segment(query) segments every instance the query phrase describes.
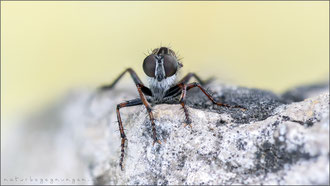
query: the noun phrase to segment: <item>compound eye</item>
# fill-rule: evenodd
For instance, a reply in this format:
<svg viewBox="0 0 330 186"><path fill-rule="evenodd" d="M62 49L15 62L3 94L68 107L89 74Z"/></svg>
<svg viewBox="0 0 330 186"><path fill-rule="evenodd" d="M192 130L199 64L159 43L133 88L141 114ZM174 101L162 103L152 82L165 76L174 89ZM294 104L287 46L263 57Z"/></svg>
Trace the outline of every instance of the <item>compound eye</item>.
<svg viewBox="0 0 330 186"><path fill-rule="evenodd" d="M154 54L147 56L144 60L143 65L143 69L146 75L150 77L155 77L156 60L156 59Z"/></svg>
<svg viewBox="0 0 330 186"><path fill-rule="evenodd" d="M178 64L177 60L172 56L170 55L164 55L164 67L166 75L166 77L169 77L175 74L177 70Z"/></svg>

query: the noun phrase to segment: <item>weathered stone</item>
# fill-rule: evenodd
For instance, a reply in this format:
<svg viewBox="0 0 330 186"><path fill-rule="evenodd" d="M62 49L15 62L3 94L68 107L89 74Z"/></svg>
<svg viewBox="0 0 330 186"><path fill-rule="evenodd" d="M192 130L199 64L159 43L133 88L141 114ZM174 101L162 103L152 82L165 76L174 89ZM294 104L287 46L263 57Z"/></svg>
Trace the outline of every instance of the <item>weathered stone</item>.
<svg viewBox="0 0 330 186"><path fill-rule="evenodd" d="M89 178L89 182L75 182L79 184L167 184L171 185L188 184L321 184L329 184L329 91L319 92L317 96L298 102L292 102L293 98L287 99L267 91L230 86L213 84L210 89L216 99L227 104L244 106L247 110L214 106L197 88L188 94L187 103L192 122L192 128L184 126L184 114L180 104L163 104L154 106L153 111L156 121L156 128L158 136L162 143L153 145L151 126L146 109L142 106L129 107L120 109L123 123L128 141L125 149L124 170L120 170L119 164L120 150L120 138L115 109L118 103L135 98L137 94L131 89L117 89L98 94L92 94L87 91L80 90L69 96L52 109L34 117L29 124L19 128L20 133L13 133L9 147L19 149L25 156L17 156L7 150L4 157L6 161L14 163L5 165L6 171L5 176L16 174L24 175L23 170L14 168L15 160L19 160L20 166L25 166L30 175L39 175L60 176L66 173L70 175L66 170L72 171L71 175L78 175ZM53 167L52 171L45 173L50 167L39 166L49 161ZM46 152L48 159L44 160L37 155ZM32 148L31 144L38 144Z"/></svg>
<svg viewBox="0 0 330 186"><path fill-rule="evenodd" d="M207 100L205 95L193 92L188 100L189 110L192 121L192 128L184 127L184 115L181 106L164 104L155 106L153 111L156 119L156 125L158 137L163 143L153 145L151 127L147 114L143 106L138 106L134 108L121 109L123 121L128 141L124 161L124 172L118 167L120 152L120 136L117 128L114 110L105 116L108 120L107 122L96 119L90 125L95 130L106 131L103 137L98 136L98 142L102 139L108 143L108 148L103 147L97 151L89 151L92 155L103 154L102 159L94 156L93 160L100 160L92 163L93 167L91 171L94 177L98 178L96 184L229 184L329 184L329 97L328 93L301 102L285 105L282 100L272 93L265 91L252 89L227 87L219 87L215 96L225 103L244 106L248 110L232 109L215 106ZM112 97L113 93L107 92L107 98L100 96L92 104L101 106L104 99ZM89 143L93 143L95 137L83 136ZM120 99L112 99L108 105L115 105ZM315 175L313 170L320 173Z"/></svg>

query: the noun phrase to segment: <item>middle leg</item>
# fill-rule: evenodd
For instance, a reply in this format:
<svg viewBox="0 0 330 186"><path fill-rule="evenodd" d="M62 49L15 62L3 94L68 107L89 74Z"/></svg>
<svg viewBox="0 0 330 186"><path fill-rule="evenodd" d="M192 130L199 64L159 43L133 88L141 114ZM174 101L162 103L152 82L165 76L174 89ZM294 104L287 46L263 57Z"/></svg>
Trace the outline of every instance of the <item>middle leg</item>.
<svg viewBox="0 0 330 186"><path fill-rule="evenodd" d="M189 125L191 128L191 121L188 110L187 109L185 105L186 93L189 90L195 87L198 87L208 98L208 99L212 101L212 103L217 105L220 106L231 108L239 108L244 111L247 109L243 107L236 105L230 105L221 103L214 100L214 99L209 92L208 92L198 83L194 82L194 83L187 84L181 83L175 86L182 88L181 89L181 94L180 101L179 101L184 111L185 115L185 126Z"/></svg>
<svg viewBox="0 0 330 186"><path fill-rule="evenodd" d="M220 106L231 108L239 108L243 110L245 110L247 109L241 106L235 105L230 105L221 103L214 100L214 99L209 92L204 89L199 83L193 82L195 83L191 83L186 86L186 89L187 91L195 87L198 87L208 98L208 99L212 101L212 103L217 105Z"/></svg>
<svg viewBox="0 0 330 186"><path fill-rule="evenodd" d="M185 126L189 125L191 128L191 121L188 110L185 105L186 89L187 91L186 85L187 87L186 83L180 83L170 88L166 93L164 99L166 99L170 100L180 95L181 94L179 101L183 109L185 116L185 123L184 121Z"/></svg>
<svg viewBox="0 0 330 186"><path fill-rule="evenodd" d="M195 73L189 73L181 79L175 87L178 87L181 89L181 94L180 101L179 101L184 111L185 117L185 126L189 125L190 128L191 126L191 121L188 110L185 105L185 100L187 88L186 84L187 84L192 77L194 77L201 85L205 85L209 83L214 79L212 78L207 79L209 80L204 81ZM174 92L175 91L179 92L177 88L176 89L176 91L174 88Z"/></svg>
<svg viewBox="0 0 330 186"><path fill-rule="evenodd" d="M212 77L208 79L205 81L204 81L195 73L189 73L181 79L178 83L178 84L182 83L187 84L192 77L194 77L197 81L199 83L202 85L205 85L211 82L211 80L212 82L214 78Z"/></svg>

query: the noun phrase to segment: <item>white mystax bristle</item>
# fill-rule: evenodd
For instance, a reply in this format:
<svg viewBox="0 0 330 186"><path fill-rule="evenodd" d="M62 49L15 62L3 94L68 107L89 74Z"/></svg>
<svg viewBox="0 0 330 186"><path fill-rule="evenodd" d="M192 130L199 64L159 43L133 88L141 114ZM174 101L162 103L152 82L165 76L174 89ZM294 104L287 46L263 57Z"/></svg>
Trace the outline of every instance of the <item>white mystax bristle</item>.
<svg viewBox="0 0 330 186"><path fill-rule="evenodd" d="M166 91L170 88L175 85L177 77L176 74L174 75L166 78L159 82L156 78L152 78L148 77L148 79L147 79L151 90L153 94L153 99L156 101L161 101L164 96Z"/></svg>

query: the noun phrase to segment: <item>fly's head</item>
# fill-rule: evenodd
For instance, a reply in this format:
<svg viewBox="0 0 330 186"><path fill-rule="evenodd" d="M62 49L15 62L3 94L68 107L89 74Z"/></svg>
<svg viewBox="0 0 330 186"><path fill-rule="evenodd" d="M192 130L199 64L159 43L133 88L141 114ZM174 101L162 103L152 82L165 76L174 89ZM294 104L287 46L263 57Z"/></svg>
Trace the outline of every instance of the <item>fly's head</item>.
<svg viewBox="0 0 330 186"><path fill-rule="evenodd" d="M143 69L146 75L160 82L168 78L170 78L176 75L179 70L183 65L179 61L174 51L166 47L161 47L153 50L151 54L144 59L143 65Z"/></svg>

